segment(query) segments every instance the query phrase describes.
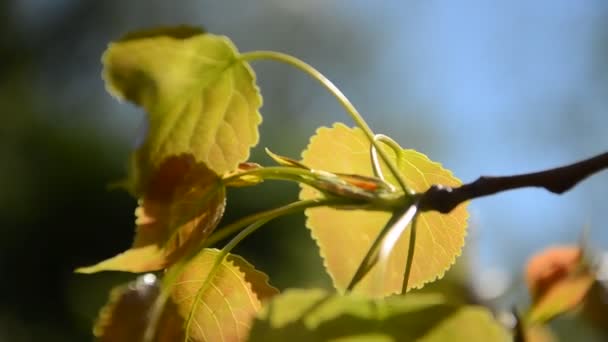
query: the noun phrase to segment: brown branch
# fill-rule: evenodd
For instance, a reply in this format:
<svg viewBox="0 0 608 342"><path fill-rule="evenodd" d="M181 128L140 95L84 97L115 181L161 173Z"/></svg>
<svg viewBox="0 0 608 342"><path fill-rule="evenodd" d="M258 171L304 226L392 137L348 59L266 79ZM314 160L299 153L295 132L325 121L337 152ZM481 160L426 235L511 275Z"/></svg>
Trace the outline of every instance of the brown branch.
<svg viewBox="0 0 608 342"><path fill-rule="evenodd" d="M435 184L424 193L420 195L420 211L437 211L443 213L448 213L461 203L468 200L509 190L527 187L540 187L556 194L561 194L569 190L585 178L608 167L608 152L573 164L538 172L511 176L497 177L482 176L475 181L456 188L450 188Z"/></svg>

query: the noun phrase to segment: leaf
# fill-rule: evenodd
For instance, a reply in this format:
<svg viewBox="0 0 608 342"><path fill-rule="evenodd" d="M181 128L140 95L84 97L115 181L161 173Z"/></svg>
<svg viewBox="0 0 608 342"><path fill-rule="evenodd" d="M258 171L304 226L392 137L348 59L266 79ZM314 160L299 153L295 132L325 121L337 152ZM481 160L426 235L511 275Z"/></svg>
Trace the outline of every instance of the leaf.
<svg viewBox="0 0 608 342"><path fill-rule="evenodd" d="M205 239L216 227L223 214L225 206L225 190L218 176L201 163L196 163L191 155L182 155L177 157L170 157L165 160L149 184L144 198L139 201L139 206L136 210L137 233L132 248L114 257L92 266L76 269L81 273L91 273L110 270L136 272L143 272L163 269L177 260Z"/></svg>
<svg viewBox="0 0 608 342"><path fill-rule="evenodd" d="M249 332L251 321L256 313L261 309L263 301L277 294L278 290L268 284L268 276L258 271L241 257L234 255L229 255L223 262L207 286L203 287L219 251L214 249L206 249L188 264L176 282L172 291L172 297L178 308L179 313L184 317L188 317L194 309L189 329L189 338L193 341L245 341Z"/></svg>
<svg viewBox="0 0 608 342"><path fill-rule="evenodd" d="M557 316L576 309L583 301L586 295L593 284L593 277L589 275L580 274L578 275L569 277L553 285L546 295L533 303L528 316L528 320L533 323L543 323L549 321Z"/></svg>
<svg viewBox="0 0 608 342"><path fill-rule="evenodd" d="M205 34L196 29L185 27L176 27L130 34L124 39L110 44L103 57L104 70L103 74L108 91L120 99L126 99L144 108L147 114L147 130L143 143L132 155L128 189L139 198L147 188L148 183L164 160L169 157L184 154L191 154L197 163L202 163L219 175L235 170L240 163L248 159L250 148L258 142L258 126L262 120L259 111L263 100L255 83L255 75L247 63L239 60L237 50L227 37Z"/></svg>
<svg viewBox="0 0 608 342"><path fill-rule="evenodd" d="M166 304L155 328L155 341L161 342L170 341L182 341L188 336L188 341L200 342L207 341L245 341L248 335L251 322L254 316L260 309L263 301L277 294L278 290L268 284L268 278L239 256L229 255L220 265L219 270L208 285L197 298L197 293L208 277L211 266L215 261L219 251L212 249L206 249L191 261L185 268L171 290L171 298ZM159 283L153 273L141 276L135 281L112 290L108 304L101 310L94 328L94 334L99 341L124 342L142 341L146 326L149 324L150 312L160 293ZM191 310L195 310L189 334L186 336L184 328Z"/></svg>
<svg viewBox="0 0 608 342"><path fill-rule="evenodd" d="M147 129L143 142L132 155L129 179L126 186L139 200L136 216L137 233L132 249L91 267L79 268L77 272L90 273L105 270L140 272L163 269L206 238L217 225L225 207L225 190L219 175L234 171L248 157L250 148L258 142L257 127L262 120L258 111L262 100L255 82L255 77L248 64L238 60L238 52L227 38L203 33L196 29L181 26L133 33L110 45L103 58L105 79L108 90L120 99L126 99L144 108L147 113Z"/></svg>
<svg viewBox="0 0 608 342"><path fill-rule="evenodd" d="M308 170L309 168L301 163L297 161L287 157L281 156L272 152L272 151L267 148L265 150L266 154L278 164L283 166L299 168Z"/></svg>
<svg viewBox="0 0 608 342"><path fill-rule="evenodd" d="M330 208L315 208L306 210L307 224L318 245L326 268L338 290L344 291L372 243L390 217L390 213L355 210L341 210ZM454 262L456 257L460 255L466 233L466 222L468 215L465 204L459 206L447 215L429 211L419 216L416 245L408 288L420 288L426 283L442 277L445 272ZM312 168L337 173L355 174L363 176L373 176L370 152L370 143L359 128L349 128L339 123L330 128L320 128L303 154L303 163ZM450 172L421 154L413 150L401 150L397 157L392 149L386 148L387 153L396 161L399 169L406 178L408 186L417 192L424 192L433 184L440 184L454 187L462 184ZM384 279L379 279L378 264L356 286L355 291L378 297L401 292L409 241L409 233L405 233L400 239L388 262ZM308 187L304 187L300 194L300 199L309 199L318 197L320 193ZM385 170L388 182L398 188L398 182Z"/></svg>
<svg viewBox="0 0 608 342"><path fill-rule="evenodd" d="M148 314L160 292L159 284L153 274L145 274L129 284L118 287L112 290L108 303L103 307L95 324L93 333L99 342L129 342L142 341L145 328L149 323ZM182 341L184 337L183 328L183 319L178 315L176 306L170 301L165 307L157 328L156 341Z"/></svg>
<svg viewBox="0 0 608 342"><path fill-rule="evenodd" d="M201 28L188 26L186 25L178 25L180 26L160 27L154 27L147 29L140 30L128 33L119 40L121 42L140 39L145 38L152 38L160 36L167 36L180 39L184 39L189 38L193 36L204 34L206 32Z"/></svg>
<svg viewBox="0 0 608 342"><path fill-rule="evenodd" d="M544 323L563 313L573 310L582 304L595 281L595 277L593 273L583 260L583 250L578 246L558 246L549 248L533 256L528 262L526 270L526 280L532 299L532 304L527 316L527 321L532 324L537 323Z"/></svg>
<svg viewBox="0 0 608 342"><path fill-rule="evenodd" d="M322 290L288 290L267 303L253 325L250 336L250 341L288 341L292 342L305 341L465 341L507 341L509 337L506 331L494 320L485 308L474 306L461 306L445 303L440 295L411 294L406 296L396 296L375 300L355 295L342 296L334 294L328 294Z"/></svg>

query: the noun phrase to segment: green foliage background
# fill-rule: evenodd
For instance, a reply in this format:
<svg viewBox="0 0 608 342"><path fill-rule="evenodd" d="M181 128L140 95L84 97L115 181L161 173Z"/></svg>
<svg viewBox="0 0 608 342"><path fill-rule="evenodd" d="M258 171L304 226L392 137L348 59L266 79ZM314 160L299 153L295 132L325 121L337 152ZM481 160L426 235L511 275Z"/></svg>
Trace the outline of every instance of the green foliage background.
<svg viewBox="0 0 608 342"><path fill-rule="evenodd" d="M358 5L330 5L315 1L308 5L296 5L297 1L221 2L185 1L176 5L163 1L67 1L37 5L16 0L0 1L0 13L8 14L0 24L0 222L0 340L23 341L90 341L91 322L112 286L131 279L131 275L103 274L89 276L73 275L73 268L103 260L131 246L134 202L125 192L107 192L106 184L125 176L125 161L137 138L135 133L143 114L133 107L118 104L106 94L100 76L100 57L109 41L137 28L182 23L205 25L211 31L231 36L242 51L270 48L295 54L328 74L360 108L377 131L393 135L403 146L417 148L454 170L465 181L485 172L517 172L554 165L531 163L534 153L517 158L497 144L494 151L479 150L457 151L450 146L463 135L476 136L481 145L493 132L478 132L467 123L492 119L491 113L481 119L463 116L462 126L446 127L430 118L444 107L440 104L451 100L439 90L427 101L416 100L411 83L425 83L425 76L394 73L394 69L412 70L415 66L403 66L401 61L386 63L381 56L392 48L382 41L399 34L392 42L406 41L415 28L414 16L429 13L416 1L395 9L395 2L366 13L373 18L363 21ZM608 29L598 24L579 34L592 41L593 58L582 62L590 65L591 74L581 82L591 94L571 94L558 108L534 103L534 94L524 111L531 113L550 113L545 121L531 120L514 124L512 136L501 145L524 146L552 142L555 150L569 150L574 159L606 148L601 121L591 109L608 90L605 39ZM264 113L266 120L261 129L262 141L252 159L269 163L260 148L268 146L281 155L297 156L317 126L346 119L340 108L303 76L280 66L261 64L256 68L265 97ZM275 222L245 242L238 252L270 275L279 288L329 286L301 214ZM233 190L225 222L296 198L297 187L274 183L254 188ZM584 203L605 193L606 175L561 201ZM478 227L496 234L509 226L530 225L520 230L534 236L550 228L528 220L523 210L504 227ZM410 32L395 32L372 23L392 14L413 22ZM518 271L523 259L515 241L506 240L502 256ZM576 239L579 227L587 222L571 219L579 225L554 229L552 242ZM471 300L479 300L462 274L449 273L456 285L442 290L470 294ZM551 204L530 210L543 210L554 222L568 218L560 217L548 196L542 198ZM492 211L473 211L473 215L498 215L505 201L487 200ZM607 6L595 4L588 11L597 13L597 22L608 16ZM566 320L557 329L578 334L578 323ZM401 79L384 89L375 73ZM492 168L483 162L493 153L508 166L494 163ZM526 300L516 285L509 291L520 303ZM469 240L473 260L476 256L475 244ZM513 273L515 285L520 279L518 273ZM466 166L454 165L459 157ZM604 221L592 221L599 227ZM510 304L514 297L502 300Z"/></svg>

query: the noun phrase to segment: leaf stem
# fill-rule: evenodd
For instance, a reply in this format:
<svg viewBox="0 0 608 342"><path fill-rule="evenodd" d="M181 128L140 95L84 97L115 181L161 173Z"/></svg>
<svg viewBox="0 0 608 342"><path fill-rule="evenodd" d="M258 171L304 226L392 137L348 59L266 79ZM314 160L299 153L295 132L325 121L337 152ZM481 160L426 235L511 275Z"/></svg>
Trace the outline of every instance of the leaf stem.
<svg viewBox="0 0 608 342"><path fill-rule="evenodd" d="M387 223L378 234L361 262L346 289L347 293L353 291L355 287L363 278L378 262L383 263L387 261L394 246L405 229L406 229L418 210L418 203L414 202L409 205L404 207L401 211L395 211ZM384 273L381 269L380 273Z"/></svg>
<svg viewBox="0 0 608 342"><path fill-rule="evenodd" d="M228 225L211 236L192 252L183 258L177 263L167 270L163 279L163 285L159 295L152 307L149 316L149 321L144 333L144 342L152 342L155 336L156 330L164 308L170 297L172 288L175 283L189 262L206 248L222 240L246 227L243 234L239 234L227 245L232 249L235 245L262 225L275 218L311 208L322 206L327 206L344 204L348 204L353 201L341 198L332 197L300 201L291 203L281 207L247 216L233 223Z"/></svg>
<svg viewBox="0 0 608 342"><path fill-rule="evenodd" d="M262 220L268 218L270 220L282 216L287 215L307 209L322 206L328 206L352 203L352 200L348 200L340 198L335 198L325 198L306 200L291 203L281 207L258 213L248 216L226 226L210 236L204 243L204 247L209 247L235 233L242 229L242 228L259 220Z"/></svg>
<svg viewBox="0 0 608 342"><path fill-rule="evenodd" d="M377 149L378 153L396 179L403 190L409 197L413 192L407 185L404 178L400 173L396 165L390 159L387 153L381 149L378 143L374 138L374 133L354 106L342 92L331 81L315 68L303 61L290 55L274 51L253 51L241 54L239 59L243 61L266 60L272 60L290 65L300 70L309 75L316 80L335 97L350 116L358 127L362 129L365 134L372 145Z"/></svg>
<svg viewBox="0 0 608 342"><path fill-rule="evenodd" d="M366 192L357 187L346 182L337 175L327 172L287 166L277 166L273 167L266 167L253 169L236 174L232 174L222 179L223 183L228 186L231 182L240 177L252 176L262 179L269 179L291 181L305 184L314 188L324 194L327 198L334 197L338 197L343 198L345 202L341 203L356 206L360 209L391 211L400 207L408 200L409 196L405 195L401 192L371 193Z"/></svg>
<svg viewBox="0 0 608 342"><path fill-rule="evenodd" d="M292 181L308 184L312 179L319 177L312 171L307 169L285 166L273 166L269 167L266 167L249 170L234 174L229 175L221 180L224 184L228 184L233 181L241 177L248 176L254 176L263 179L270 179Z"/></svg>
<svg viewBox="0 0 608 342"><path fill-rule="evenodd" d="M410 230L410 236L408 250L404 275L402 286L402 294L406 293L408 289L408 284L410 276L413 263L413 259L415 250L417 233L417 229L418 215L413 218Z"/></svg>

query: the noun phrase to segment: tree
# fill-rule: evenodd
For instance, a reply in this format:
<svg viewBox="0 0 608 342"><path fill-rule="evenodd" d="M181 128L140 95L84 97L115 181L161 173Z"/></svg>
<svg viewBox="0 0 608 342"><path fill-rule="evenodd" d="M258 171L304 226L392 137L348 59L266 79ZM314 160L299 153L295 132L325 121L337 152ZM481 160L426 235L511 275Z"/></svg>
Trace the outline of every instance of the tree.
<svg viewBox="0 0 608 342"><path fill-rule="evenodd" d="M95 334L100 340L117 341L211 341L326 340L340 338L375 340L479 340L506 340L510 334L485 307L451 303L442 297L412 291L442 277L459 256L465 241L468 200L522 187L541 187L560 195L585 178L608 167L608 153L562 167L534 173L502 177L480 177L477 181L464 185L447 170L417 151L405 149L386 135L375 134L343 93L316 69L293 56L271 51L239 52L227 37L214 35L195 28L180 26L131 33L110 45L103 58L106 88L117 97L134 103L146 110L148 127L143 142L131 155L128 179L118 184L138 199L135 241L130 249L110 259L76 270L82 274L110 270L140 273L161 271L162 281L152 274L145 274L132 283L114 290L96 325ZM318 129L299 161L266 151L279 166L262 166L249 160L249 149L258 143L262 100L250 61L271 60L287 64L312 76L337 99L356 124L354 128L340 123ZM235 246L270 220L304 210L308 224L337 292L296 289L281 294L268 283L268 277L242 258L231 253ZM528 267L528 281L534 302L513 328L512 335L518 340L527 340L538 326L593 299L591 289L604 286L598 281L596 265L586 259L581 247L569 247L541 254ZM227 204L227 188L255 186L272 179L299 183L302 188L299 201L248 216L216 230ZM220 250L210 247L235 234Z"/></svg>

